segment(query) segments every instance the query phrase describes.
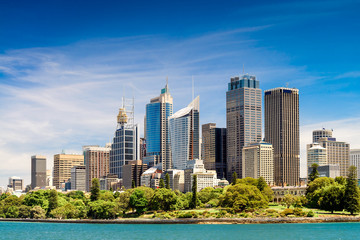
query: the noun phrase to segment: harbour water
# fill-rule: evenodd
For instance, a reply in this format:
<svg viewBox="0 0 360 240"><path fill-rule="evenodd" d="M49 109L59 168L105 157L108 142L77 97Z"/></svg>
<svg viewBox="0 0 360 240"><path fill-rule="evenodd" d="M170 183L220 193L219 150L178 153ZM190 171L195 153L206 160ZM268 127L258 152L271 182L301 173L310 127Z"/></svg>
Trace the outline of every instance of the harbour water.
<svg viewBox="0 0 360 240"><path fill-rule="evenodd" d="M40 223L18 222L0 222L0 239L19 239L23 240L48 239L84 239L88 240L97 239L164 239L186 239L197 240L234 239L265 240L281 239L300 240L305 239L348 240L360 239L360 223L322 223L300 224L267 224L237 225L222 225L218 224L210 225L190 225L176 224L172 225L160 224L91 224L57 223Z"/></svg>

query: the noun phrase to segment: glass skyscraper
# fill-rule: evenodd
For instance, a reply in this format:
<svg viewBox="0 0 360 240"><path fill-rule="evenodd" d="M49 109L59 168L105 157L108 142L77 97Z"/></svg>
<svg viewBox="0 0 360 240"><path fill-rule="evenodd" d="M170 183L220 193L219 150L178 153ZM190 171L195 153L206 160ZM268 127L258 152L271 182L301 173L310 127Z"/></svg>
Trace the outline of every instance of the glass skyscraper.
<svg viewBox="0 0 360 240"><path fill-rule="evenodd" d="M188 160L199 159L199 95L186 107L180 110L173 115L169 118L170 138L171 149L172 157L172 166L174 169L185 170Z"/></svg>
<svg viewBox="0 0 360 240"><path fill-rule="evenodd" d="M144 157L144 161L147 161L147 159L154 159L155 163L150 163L150 165L156 165L161 166L162 170L164 171L171 168L171 154L169 140L169 135L168 118L172 115L173 111L173 99L169 91L168 84L166 84L165 88L162 88L160 96L153 98L146 106L145 127L146 149L146 157Z"/></svg>
<svg viewBox="0 0 360 240"><path fill-rule="evenodd" d="M238 178L243 178L242 173L242 148L248 144L261 141L262 129L261 131L262 122L261 117L262 111L261 90L259 87L259 82L255 76L251 76L246 74L241 77L233 77L228 85L228 90L226 94L226 115L227 137L227 169L228 173L227 176L230 181L233 173L236 171Z"/></svg>

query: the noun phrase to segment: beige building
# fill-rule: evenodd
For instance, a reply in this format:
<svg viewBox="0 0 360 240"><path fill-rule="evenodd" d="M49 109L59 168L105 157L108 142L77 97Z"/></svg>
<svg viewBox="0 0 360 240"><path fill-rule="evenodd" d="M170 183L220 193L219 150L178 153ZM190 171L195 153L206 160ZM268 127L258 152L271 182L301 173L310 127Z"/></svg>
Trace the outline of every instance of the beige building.
<svg viewBox="0 0 360 240"><path fill-rule="evenodd" d="M198 192L207 187L213 187L217 186L220 179L217 179L216 171L214 170L206 170L204 167L203 161L198 159L188 161L187 167L184 171L184 192L190 192L192 191L193 179L193 175L196 175L197 181L197 190Z"/></svg>
<svg viewBox="0 0 360 240"><path fill-rule="evenodd" d="M297 89L281 87L265 91L265 141L271 143L274 149L274 177L275 185L282 186L288 185L293 186L299 185L300 181L300 146L299 123L299 90Z"/></svg>
<svg viewBox="0 0 360 240"><path fill-rule="evenodd" d="M357 169L357 176L359 180L360 176L360 149L351 149L350 152L350 165L355 166Z"/></svg>
<svg viewBox="0 0 360 240"><path fill-rule="evenodd" d="M266 182L270 185L274 185L274 169L273 148L270 143L261 142L259 143L252 144L243 148L243 177L249 177L256 178L263 177Z"/></svg>
<svg viewBox="0 0 360 240"><path fill-rule="evenodd" d="M326 148L322 147L319 143L315 142L315 143L307 145L307 164L308 168L312 166L314 163L320 166L323 166L328 164L327 157L327 152Z"/></svg>
<svg viewBox="0 0 360 240"><path fill-rule="evenodd" d="M109 162L110 156L111 144L107 144L105 147L101 147L97 145L95 146L85 146L83 147L85 167L86 167L86 191L90 191L91 186L91 182L93 178L97 178L100 179L100 177L109 175L109 169L110 171Z"/></svg>
<svg viewBox="0 0 360 240"><path fill-rule="evenodd" d="M55 154L54 157L53 178L53 184L57 189L62 188L63 183L67 182L71 177L71 168L75 166L79 166L84 165L84 157L83 155L71 154Z"/></svg>

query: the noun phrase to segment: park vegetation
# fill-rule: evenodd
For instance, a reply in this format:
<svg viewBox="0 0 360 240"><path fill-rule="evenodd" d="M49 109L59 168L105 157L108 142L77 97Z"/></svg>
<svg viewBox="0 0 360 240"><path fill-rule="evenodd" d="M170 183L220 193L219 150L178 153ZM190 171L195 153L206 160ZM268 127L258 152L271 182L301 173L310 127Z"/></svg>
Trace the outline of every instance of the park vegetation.
<svg viewBox="0 0 360 240"><path fill-rule="evenodd" d="M331 212L338 211L346 211L353 215L360 211L360 198L356 175L356 169L351 167L347 178L339 177L335 179L317 176L315 168L312 180L308 185L306 196L295 196L287 193L280 204L284 206L281 210L278 205L272 203L274 193L261 176L259 179L248 178L237 179L235 173L231 184L224 188L214 188L208 187L198 192L196 186L196 177L192 178L194 183L191 192L185 193L170 189L169 177L167 175L158 190L142 186L120 191L101 191L99 187L99 179L93 179L90 194L79 191L73 191L65 194L54 190L41 190L33 191L19 197L3 193L0 197L0 218L21 218L44 219L48 218L63 219L108 219L141 217L142 218L210 218L237 217L315 217L314 211L308 208L321 209Z"/></svg>

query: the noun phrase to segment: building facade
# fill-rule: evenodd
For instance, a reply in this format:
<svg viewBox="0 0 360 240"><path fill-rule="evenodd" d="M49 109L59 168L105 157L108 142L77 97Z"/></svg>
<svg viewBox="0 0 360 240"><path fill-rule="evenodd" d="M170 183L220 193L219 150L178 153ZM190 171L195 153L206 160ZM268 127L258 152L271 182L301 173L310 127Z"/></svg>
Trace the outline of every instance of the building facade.
<svg viewBox="0 0 360 240"><path fill-rule="evenodd" d="M75 166L71 168L71 190L84 191L86 191L86 169L85 165L80 165L82 166Z"/></svg>
<svg viewBox="0 0 360 240"><path fill-rule="evenodd" d="M14 192L15 191L22 191L24 190L23 179L22 179L19 177L14 176L9 178L9 183L8 188L12 188Z"/></svg>
<svg viewBox="0 0 360 240"><path fill-rule="evenodd" d="M322 166L327 164L328 163L327 158L327 153L326 148L322 147L319 143L315 142L312 144L308 144L307 147L307 166L310 167L314 164L317 164L318 166Z"/></svg>
<svg viewBox="0 0 360 240"><path fill-rule="evenodd" d="M251 145L243 147L243 177L251 177L256 179L262 176L266 182L270 185L274 185L274 169L273 148L270 143L262 142L259 143L249 144Z"/></svg>
<svg viewBox="0 0 360 240"><path fill-rule="evenodd" d="M172 168L174 169L185 170L188 160L197 159L200 157L199 130L199 95L186 107L173 114L169 119L170 140L172 159Z"/></svg>
<svg viewBox="0 0 360 240"><path fill-rule="evenodd" d="M173 99L169 91L168 84L166 84L165 88L162 89L160 96L151 99L150 102L146 106L146 114L144 124L146 143L146 156L157 156L151 159L155 159L154 165L160 164L163 171L167 169L171 168L171 155L169 134L168 119L173 113Z"/></svg>
<svg viewBox="0 0 360 240"><path fill-rule="evenodd" d="M327 164L326 165L322 165L317 168L319 175L319 177L326 177L335 178L340 176L340 169L339 165L335 165ZM308 167L308 172L310 173L312 171L312 167Z"/></svg>
<svg viewBox="0 0 360 240"><path fill-rule="evenodd" d="M110 161L110 156L111 144L107 144L105 147L95 146L84 146L83 148L85 165L86 167L86 191L90 191L92 179L95 178L101 179L99 178L108 174L109 174L110 168L109 159Z"/></svg>
<svg viewBox="0 0 360 240"><path fill-rule="evenodd" d="M133 124L133 121L129 121L128 115L124 106L119 109L119 113L117 117L117 129L115 133L111 147L109 165L110 163L110 174L117 174L118 178L122 178L122 167L130 161L138 159L138 148L139 142L138 129L137 125ZM132 111L129 115L133 115Z"/></svg>
<svg viewBox="0 0 360 240"><path fill-rule="evenodd" d="M213 187L217 186L220 179L217 179L216 172L217 171L211 170L206 170L204 167L203 161L198 159L194 159L196 160L188 161L186 169L184 171L184 192L190 192L192 191L193 181L193 175L195 175L197 179L197 190L198 192L207 187Z"/></svg>
<svg viewBox="0 0 360 240"><path fill-rule="evenodd" d="M314 130L313 133L313 143L317 143L319 140L319 139L327 137L325 138L332 138L332 136L333 130L328 130L324 128L320 130Z"/></svg>
<svg viewBox="0 0 360 240"><path fill-rule="evenodd" d="M218 178L223 179L221 178L226 178L227 171L226 166L226 128L216 128L216 123L210 123L202 125L202 159L204 162L205 168L209 170L216 170Z"/></svg>
<svg viewBox="0 0 360 240"><path fill-rule="evenodd" d="M75 166L80 166L84 165L84 157L83 155L71 154L55 154L54 157L53 178L53 184L57 189L61 189L63 185L63 183L67 182L71 177L71 168Z"/></svg>
<svg viewBox="0 0 360 240"><path fill-rule="evenodd" d="M168 175L169 173L170 183L170 188L173 190L179 190L180 192L184 192L184 186L185 182L184 175L184 170L173 169L169 169L167 172Z"/></svg>
<svg viewBox="0 0 360 240"><path fill-rule="evenodd" d="M128 164L123 166L124 171L123 178L123 186L127 189L133 188L132 187L132 183L134 180L135 186L136 187L141 186L141 176L147 169L147 165L142 163L142 161L140 160L135 160L133 161L129 161Z"/></svg>
<svg viewBox="0 0 360 240"><path fill-rule="evenodd" d="M228 86L228 90L226 94L226 110L227 146L227 176L229 180L234 172L236 172L238 177L242 179L242 149L246 144L258 142L261 140L262 132L262 101L261 90L259 87L259 82L255 76L245 75L241 77L232 77Z"/></svg>
<svg viewBox="0 0 360 240"><path fill-rule="evenodd" d="M42 188L46 187L46 158L45 156L35 155L31 157L31 188L34 189L37 187Z"/></svg>
<svg viewBox="0 0 360 240"><path fill-rule="evenodd" d="M265 141L271 143L274 149L274 177L275 185L282 186L288 185L293 186L299 185L300 181L300 148L299 125L299 90L297 89L281 87L265 91Z"/></svg>
<svg viewBox="0 0 360 240"><path fill-rule="evenodd" d="M360 179L360 149L351 149L350 152L350 164L351 166L355 166L357 169L357 178Z"/></svg>

